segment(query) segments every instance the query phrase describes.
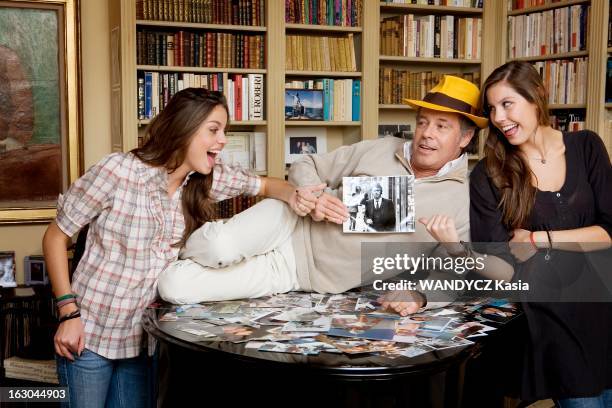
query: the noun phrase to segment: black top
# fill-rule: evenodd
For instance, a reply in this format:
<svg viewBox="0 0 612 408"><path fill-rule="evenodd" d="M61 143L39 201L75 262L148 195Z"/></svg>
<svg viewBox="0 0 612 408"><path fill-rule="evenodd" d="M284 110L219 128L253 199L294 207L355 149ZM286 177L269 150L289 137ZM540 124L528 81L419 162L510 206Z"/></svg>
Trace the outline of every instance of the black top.
<svg viewBox="0 0 612 408"><path fill-rule="evenodd" d="M531 301L523 304L530 331L519 340L525 349L521 395L523 400L595 396L612 386L612 303ZM534 207L528 223L523 227L529 231L564 230L599 225L612 236L612 169L606 149L598 135L590 131L563 133L566 164L566 179L560 191L537 191ZM550 287L558 285L551 294L558 295L578 276L588 275L591 282L581 290L606 287L592 282L595 275L587 261L588 254L553 252L550 261L544 259L544 253L540 252L523 264L516 264L506 249L505 253L497 253L515 267L514 280L521 280L546 290L550 297ZM471 220L471 237L473 242L507 242L512 231L503 225L501 209L497 207L501 196L488 176L482 160L475 167L470 177ZM609 288L604 295L609 300Z"/></svg>

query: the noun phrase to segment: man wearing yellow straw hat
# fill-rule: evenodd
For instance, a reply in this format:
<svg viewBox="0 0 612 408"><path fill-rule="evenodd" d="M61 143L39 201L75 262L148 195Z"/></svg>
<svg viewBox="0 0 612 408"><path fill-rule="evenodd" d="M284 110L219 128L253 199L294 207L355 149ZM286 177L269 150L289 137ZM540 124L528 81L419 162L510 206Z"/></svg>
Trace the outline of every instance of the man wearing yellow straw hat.
<svg viewBox="0 0 612 408"><path fill-rule="evenodd" d="M295 290L314 291L321 293L340 293L362 284L362 265L371 265L361 247L362 241L410 243L410 251L415 257L432 253L437 246L435 230L453 222L458 232L457 240L469 241L469 192L467 155L463 152L475 134L476 128L487 127L487 119L476 115L480 90L473 84L460 78L446 75L422 100L404 100L418 109L414 140L408 141L393 137L363 141L325 154L309 155L292 164L288 179L296 186L327 184L327 190L316 199L316 206L307 217L297 217L280 202L265 200L227 221L206 223L190 237L180 257L159 279L159 291L164 299L177 303L194 303L202 301L254 297ZM360 176L392 176L414 175L415 212L420 221L414 233L402 234L387 233L363 235L359 234L343 234L341 225L349 215L347 207L341 202L343 177ZM414 311L426 302L420 298L418 302L389 305L402 314ZM430 298L427 307L434 306Z"/></svg>

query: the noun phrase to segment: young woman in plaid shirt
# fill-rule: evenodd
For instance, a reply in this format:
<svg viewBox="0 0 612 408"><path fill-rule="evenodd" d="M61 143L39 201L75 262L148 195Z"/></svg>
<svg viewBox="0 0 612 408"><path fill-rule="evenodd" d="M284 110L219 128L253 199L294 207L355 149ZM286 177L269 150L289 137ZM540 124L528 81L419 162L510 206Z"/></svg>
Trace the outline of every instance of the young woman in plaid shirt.
<svg viewBox="0 0 612 408"><path fill-rule="evenodd" d="M133 407L154 405L149 356L155 344L144 335L140 322L143 311L155 298L157 277L168 264L177 259L179 249L193 231L213 217L212 203L243 194L264 196L283 200L300 216L306 215L315 205L315 193L325 186L297 188L282 180L259 177L243 169L223 165L217 158L227 141L225 135L229 114L226 100L221 94L203 89L188 88L177 93L161 113L151 123L145 145L130 152L111 154L92 167L59 198L57 218L47 229L43 242L45 257L59 310L60 324L54 339L61 385L68 386L71 406L126 406ZM89 223L86 249L70 284L69 279L66 247L71 237Z"/></svg>

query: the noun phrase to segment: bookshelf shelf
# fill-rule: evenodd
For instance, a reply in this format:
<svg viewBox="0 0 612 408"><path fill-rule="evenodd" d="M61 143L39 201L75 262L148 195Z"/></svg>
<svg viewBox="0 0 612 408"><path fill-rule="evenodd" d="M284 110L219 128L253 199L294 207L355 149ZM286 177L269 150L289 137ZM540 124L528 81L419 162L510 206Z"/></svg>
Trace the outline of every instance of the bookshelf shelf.
<svg viewBox="0 0 612 408"><path fill-rule="evenodd" d="M286 76L298 76L321 77L339 77L354 78L358 78L362 76L362 72L353 72L331 71L307 71L293 70L285 71Z"/></svg>
<svg viewBox="0 0 612 408"><path fill-rule="evenodd" d="M248 74L266 74L268 70L264 69L233 68L200 67L171 66L145 65L137 65L135 69L142 71L178 72L201 73L225 73Z"/></svg>
<svg viewBox="0 0 612 408"><path fill-rule="evenodd" d="M394 56L385 56L381 55L379 59L380 62L399 63L407 63L414 64L412 63L427 64L458 64L465 65L469 64L474 65L480 65L482 60L476 59L459 59L437 58L414 57Z"/></svg>
<svg viewBox="0 0 612 408"><path fill-rule="evenodd" d="M533 62L549 60L558 59L567 59L588 56L589 52L587 51L576 51L572 52L564 53L551 54L539 56L522 57L514 58L510 58L509 61L522 61Z"/></svg>
<svg viewBox="0 0 612 408"><path fill-rule="evenodd" d="M544 5L508 11L507 16L513 16L520 15L543 11L575 5L582 4L586 4L590 3L590 0L568 0Z"/></svg>
<svg viewBox="0 0 612 408"><path fill-rule="evenodd" d="M612 103L606 103L605 105L605 109L612 109Z"/></svg>
<svg viewBox="0 0 612 408"><path fill-rule="evenodd" d="M231 120L230 123L230 127L237 126L262 126L267 125L267 121L239 121ZM151 120L152 119L140 119L142 120L138 120L138 126L144 126L150 124Z"/></svg>
<svg viewBox="0 0 612 408"><path fill-rule="evenodd" d="M612 53L612 47L608 47L607 50L608 53Z"/></svg>
<svg viewBox="0 0 612 408"><path fill-rule="evenodd" d="M397 13L431 14L442 14L446 15L450 14L459 15L483 15L483 8L461 7L441 6L406 4L395 4L380 2L380 12Z"/></svg>
<svg viewBox="0 0 612 408"><path fill-rule="evenodd" d="M341 33L349 32L353 32L360 33L363 31L362 27L337 26L325 25L312 25L306 24L286 23L285 26L286 30L298 31L313 32L311 31L320 32L343 32Z"/></svg>
<svg viewBox="0 0 612 408"><path fill-rule="evenodd" d="M548 105L550 110L569 109L586 109L586 104L550 104Z"/></svg>
<svg viewBox="0 0 612 408"><path fill-rule="evenodd" d="M258 32L266 32L267 28L263 26L228 25L195 23L162 21L142 20L136 20L136 25L139 26L165 27L176 28L189 28L206 30L225 31L235 31Z"/></svg>
<svg viewBox="0 0 612 408"><path fill-rule="evenodd" d="M291 121L285 120L285 126L307 126L311 127L320 126L361 126L361 121L302 121L296 120L298 121Z"/></svg>
<svg viewBox="0 0 612 408"><path fill-rule="evenodd" d="M402 110L414 110L414 108L408 105L387 104L379 104L379 109L385 109L389 110L393 109Z"/></svg>
<svg viewBox="0 0 612 408"><path fill-rule="evenodd" d="M471 161L479 161L480 159L479 155L477 154L468 154L468 160Z"/></svg>

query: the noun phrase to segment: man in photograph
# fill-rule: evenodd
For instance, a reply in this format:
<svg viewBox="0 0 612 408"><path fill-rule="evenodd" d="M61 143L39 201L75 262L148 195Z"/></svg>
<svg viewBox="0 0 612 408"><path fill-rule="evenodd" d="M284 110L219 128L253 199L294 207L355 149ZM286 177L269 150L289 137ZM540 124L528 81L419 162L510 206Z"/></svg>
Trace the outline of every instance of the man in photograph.
<svg viewBox="0 0 612 408"><path fill-rule="evenodd" d="M328 186L317 198L315 207L307 217L299 217L285 204L276 200L265 200L224 222L208 222L191 235L176 262L172 263L160 276L158 288L162 298L174 303L192 303L253 297L298 290L325 293L340 293L363 284L363 277L372 278L372 259L383 255L362 245L364 241L371 243L410 243L411 256L429 255L439 247L438 243L419 222L414 233L345 234L341 225L350 215L342 200L343 177L368 176L414 176L415 214L420 219L431 220L435 215L443 214L453 219L461 240L469 241L469 205L468 158L464 150L470 143L477 129L487 127L487 119L476 115L480 93L475 84L454 76L444 76L440 83L430 91L422 101L405 100L417 109L417 125L413 142L393 137L364 141L323 154L305 155L292 165L289 172L289 181L298 186ZM419 297L413 312L425 303L425 298ZM435 306L429 300L426 307Z"/></svg>
<svg viewBox="0 0 612 408"><path fill-rule="evenodd" d="M395 207L393 201L382 197L382 187L378 182L372 190L373 198L365 202L365 222L377 232L382 232L395 231L396 227Z"/></svg>

